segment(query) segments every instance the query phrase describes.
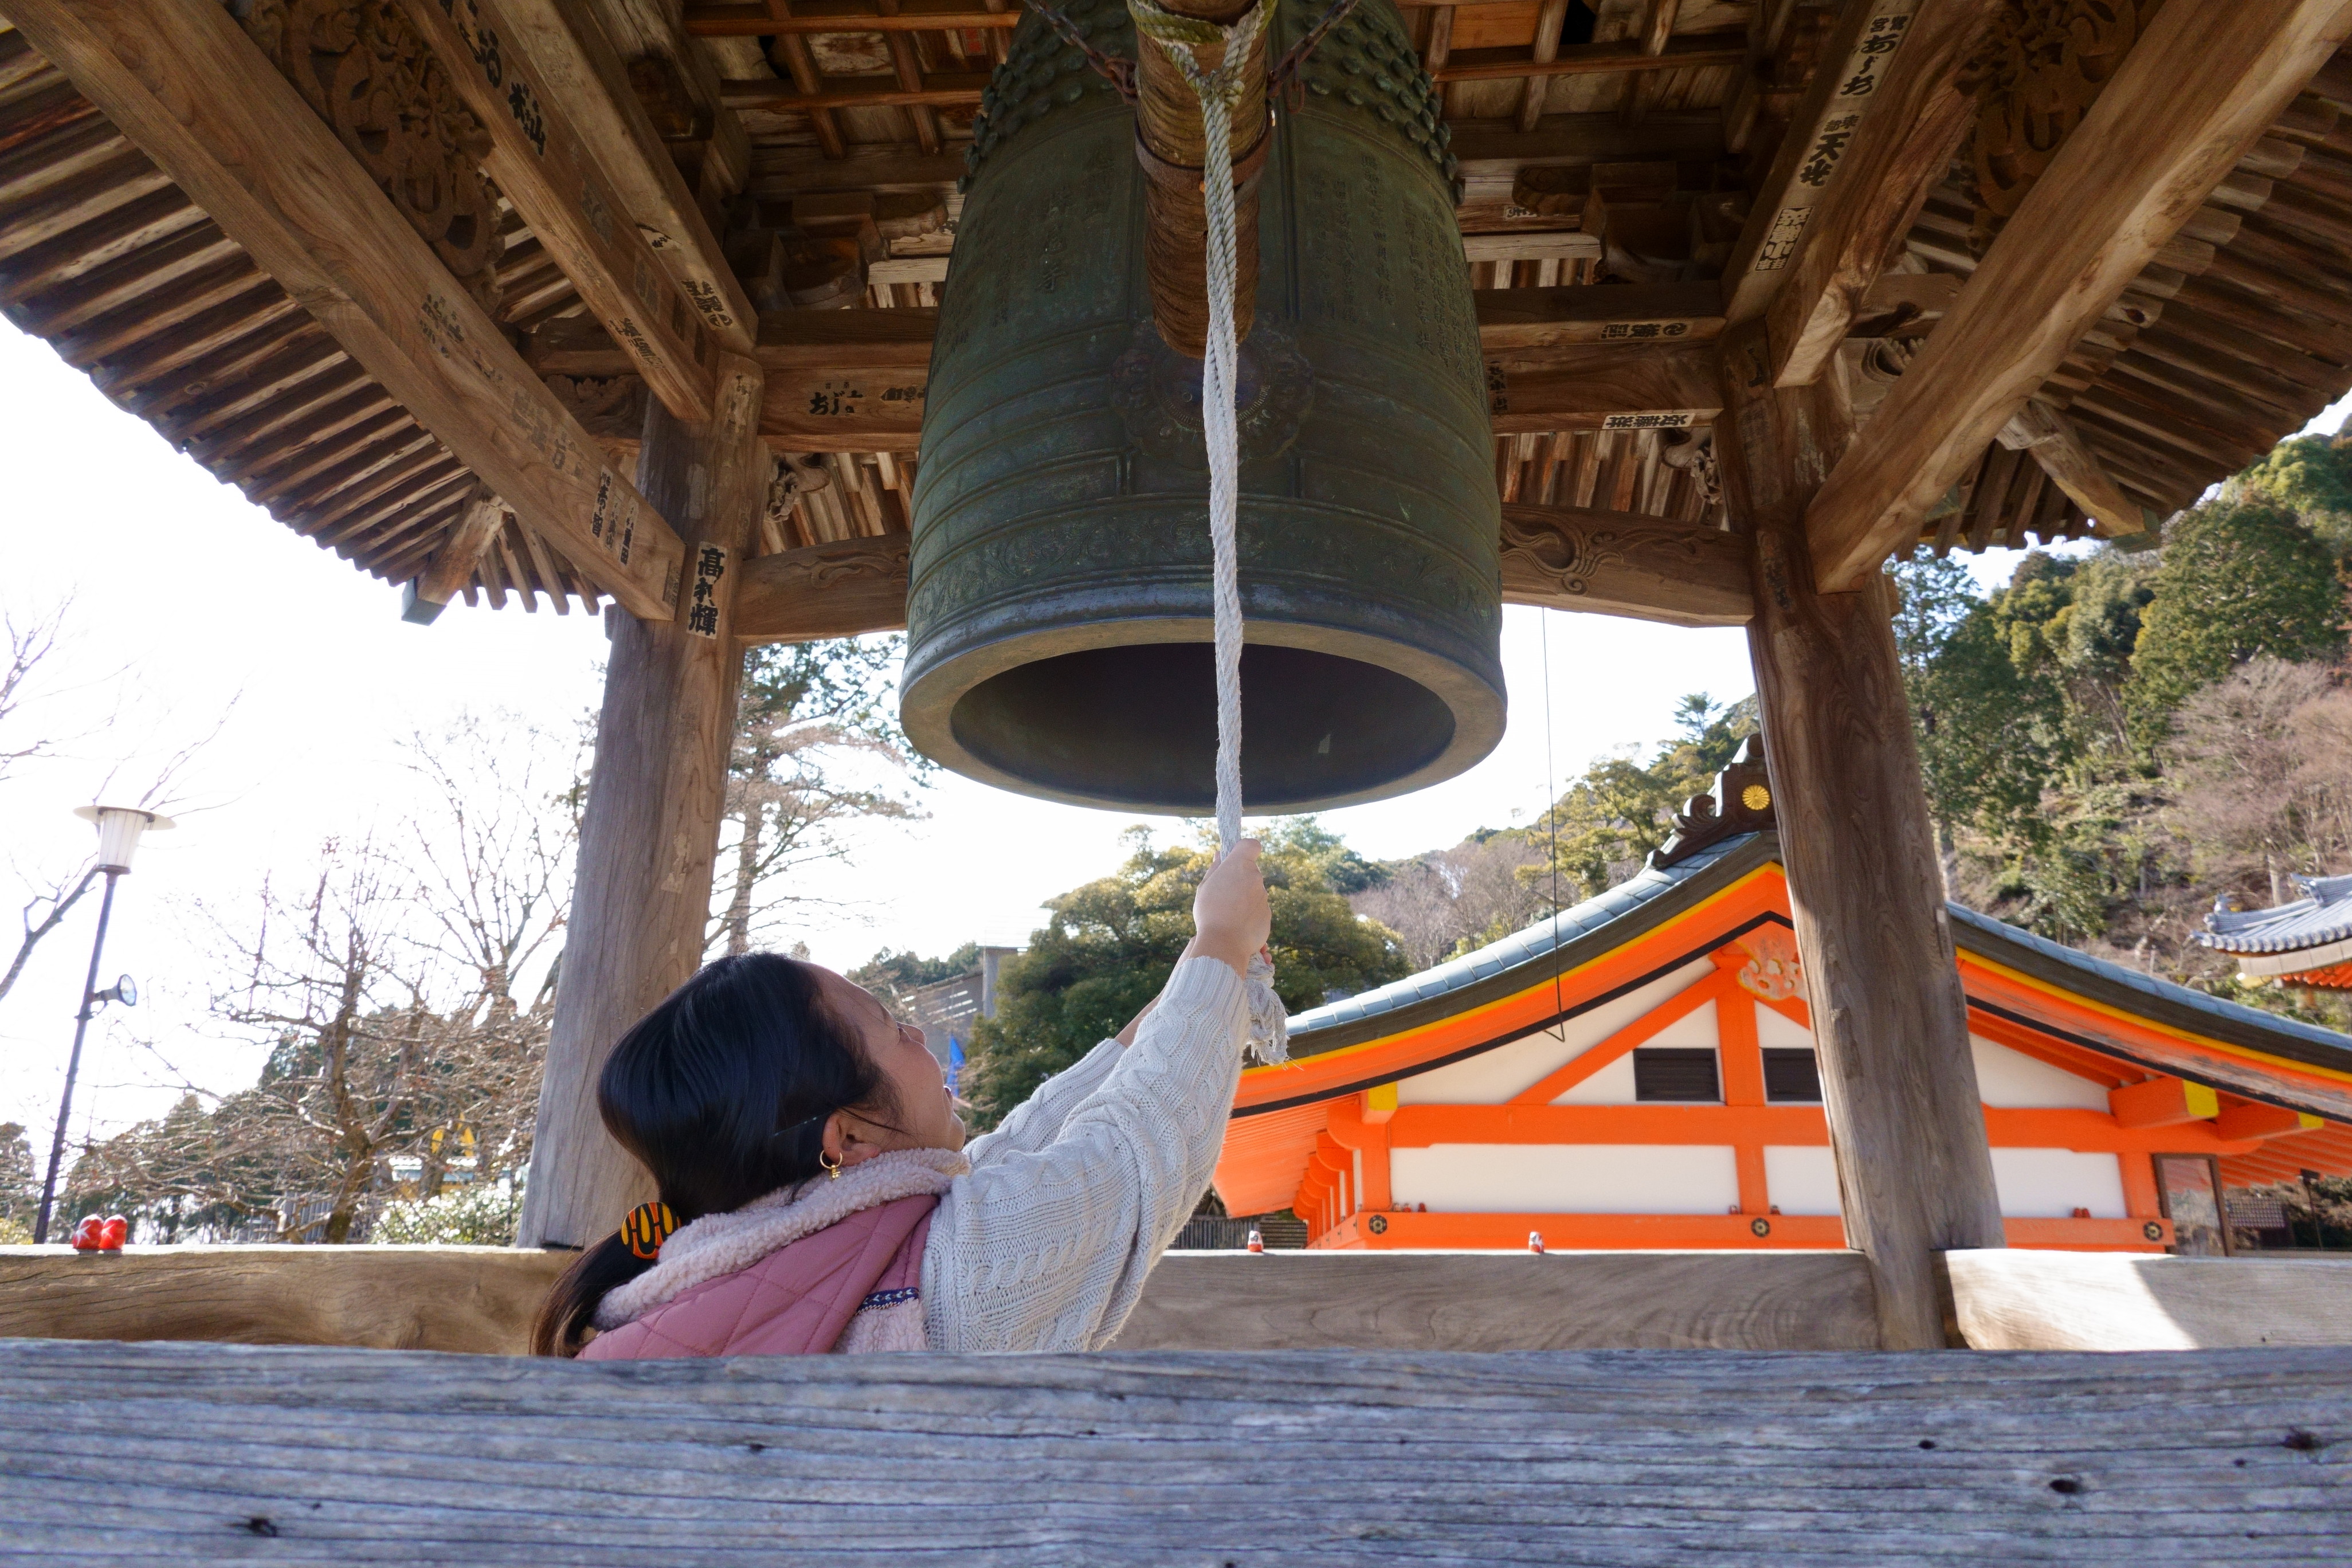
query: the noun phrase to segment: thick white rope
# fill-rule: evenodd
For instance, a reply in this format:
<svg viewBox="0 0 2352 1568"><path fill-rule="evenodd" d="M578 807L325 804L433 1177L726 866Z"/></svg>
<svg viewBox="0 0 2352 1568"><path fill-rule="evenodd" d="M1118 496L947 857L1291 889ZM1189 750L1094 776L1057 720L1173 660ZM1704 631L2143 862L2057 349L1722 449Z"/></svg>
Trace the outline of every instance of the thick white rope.
<svg viewBox="0 0 2352 1568"><path fill-rule="evenodd" d="M1272 3L1261 0L1228 27L1164 11L1149 0L1128 0L1139 35L1150 38L1177 67L1200 100L1204 133L1203 190L1206 208L1206 288L1209 316L1202 375L1202 422L1209 473L1209 517L1213 552L1213 654L1217 719L1214 803L1222 853L1230 853L1242 839L1242 713L1240 665L1244 643L1243 614L1238 590L1237 513L1238 469L1236 394L1238 350L1234 311L1238 217L1233 181L1232 119L1250 56ZM1249 964L1250 1053L1262 1062L1281 1062L1287 1058L1286 1014L1273 988L1272 963L1261 953ZM1216 70L1203 69L1193 50L1221 43L1224 53Z"/></svg>

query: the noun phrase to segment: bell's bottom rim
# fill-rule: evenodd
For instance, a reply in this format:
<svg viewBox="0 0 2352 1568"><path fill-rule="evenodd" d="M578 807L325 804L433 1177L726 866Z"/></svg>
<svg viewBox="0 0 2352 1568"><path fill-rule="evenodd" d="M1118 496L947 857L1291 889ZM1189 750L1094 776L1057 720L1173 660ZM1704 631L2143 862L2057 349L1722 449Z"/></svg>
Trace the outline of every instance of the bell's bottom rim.
<svg viewBox="0 0 2352 1568"><path fill-rule="evenodd" d="M959 774L1025 796L1103 810L1191 817L1210 815L1213 805L1123 800L1058 787L1009 772L975 755L956 737L952 720L958 703L981 685L1014 668L1072 653L1159 643L1213 643L1213 621L1207 616L1150 616L1038 628L994 638L930 662L910 654L900 705L900 725L917 751ZM1458 776L1487 757L1503 740L1508 704L1497 657L1491 679L1455 658L1353 629L1312 621L1245 622L1244 645L1294 647L1350 659L1410 679L1445 704L1454 718L1454 732L1443 751L1412 771L1376 785L1308 798L1264 802L1244 798L1244 808L1252 816L1304 814L1396 798Z"/></svg>

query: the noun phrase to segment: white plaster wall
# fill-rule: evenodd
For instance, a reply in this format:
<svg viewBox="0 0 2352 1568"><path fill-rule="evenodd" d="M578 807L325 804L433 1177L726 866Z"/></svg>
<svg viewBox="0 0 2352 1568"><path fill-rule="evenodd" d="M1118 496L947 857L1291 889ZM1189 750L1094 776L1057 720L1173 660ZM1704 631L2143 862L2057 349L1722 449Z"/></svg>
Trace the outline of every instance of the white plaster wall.
<svg viewBox="0 0 2352 1568"><path fill-rule="evenodd" d="M1606 1064L1555 1099L1552 1103L1565 1105L1630 1105L1637 1103L1635 1071L1630 1052Z"/></svg>
<svg viewBox="0 0 2352 1568"><path fill-rule="evenodd" d="M1630 994L1569 1021L1563 1029L1534 1035L1448 1066L1402 1079L1398 1086L1401 1104L1501 1104L1538 1082L1551 1072L1714 972L1713 963L1702 957Z"/></svg>
<svg viewBox="0 0 2352 1568"><path fill-rule="evenodd" d="M1836 1215L1843 1212L1832 1151L1825 1146L1767 1146L1763 1149L1769 1202L1788 1215Z"/></svg>
<svg viewBox="0 0 2352 1568"><path fill-rule="evenodd" d="M2075 1207L2084 1207L2095 1218L2124 1218L2126 1211L2118 1155L2112 1153L2089 1153L2060 1149L1993 1148L1990 1152L2000 1210L2005 1217L2069 1218Z"/></svg>
<svg viewBox="0 0 2352 1568"><path fill-rule="evenodd" d="M2080 1108L2104 1112L2109 1109L2105 1086L2044 1063L2018 1051L1972 1035L1970 1042L1981 1101L1987 1106L2003 1108Z"/></svg>
<svg viewBox="0 0 2352 1568"><path fill-rule="evenodd" d="M1423 1148L1398 1148L1391 1152L1392 1196L1399 1205L1426 1204L1433 1213L1725 1214L1738 1203L1735 1152L1728 1146L1438 1144Z"/></svg>
<svg viewBox="0 0 2352 1568"><path fill-rule="evenodd" d="M1791 1020L1772 1007L1754 1004L1759 1046L1767 1047L1811 1048L1814 1043L1811 1031Z"/></svg>

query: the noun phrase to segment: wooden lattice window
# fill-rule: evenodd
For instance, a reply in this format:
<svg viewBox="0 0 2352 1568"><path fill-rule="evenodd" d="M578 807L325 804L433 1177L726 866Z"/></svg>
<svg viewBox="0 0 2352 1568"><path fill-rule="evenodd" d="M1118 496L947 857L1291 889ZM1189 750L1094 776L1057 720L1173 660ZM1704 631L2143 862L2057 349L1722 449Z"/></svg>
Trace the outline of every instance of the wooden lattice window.
<svg viewBox="0 0 2352 1568"><path fill-rule="evenodd" d="M1762 1050L1763 1073L1767 1101L1776 1103L1820 1103L1822 1099L1817 1058L1811 1047L1767 1047Z"/></svg>
<svg viewBox="0 0 2352 1568"><path fill-rule="evenodd" d="M1716 1051L1702 1047L1641 1047L1633 1051L1636 1101L1719 1102L1721 1096Z"/></svg>

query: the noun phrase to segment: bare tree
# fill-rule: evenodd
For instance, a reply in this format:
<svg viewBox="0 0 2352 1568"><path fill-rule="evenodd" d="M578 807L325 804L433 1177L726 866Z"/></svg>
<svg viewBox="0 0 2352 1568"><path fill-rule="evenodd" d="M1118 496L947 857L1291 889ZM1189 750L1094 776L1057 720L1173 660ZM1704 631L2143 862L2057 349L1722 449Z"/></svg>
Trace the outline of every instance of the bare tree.
<svg viewBox="0 0 2352 1568"><path fill-rule="evenodd" d="M1428 968L1463 949L1502 938L1549 913L1549 881L1537 879L1546 861L1542 846L1514 831L1465 840L1449 849L1431 852L1391 867L1386 881L1349 898L1352 910L1396 931L1414 967Z"/></svg>
<svg viewBox="0 0 2352 1568"><path fill-rule="evenodd" d="M552 1006L554 947L564 922L575 821L570 777L545 736L512 723L462 720L443 736L411 739L409 763L439 796L396 837L328 843L297 895L266 885L255 905L212 916L226 971L238 979L214 996L215 1017L268 1050L257 1083L227 1096L191 1090L173 1112L86 1149L68 1185L69 1205L139 1212L169 1235L181 1228L331 1242L352 1240L392 1191L392 1162L414 1158L415 1195L432 1197L461 1162L478 1181L526 1163Z"/></svg>
<svg viewBox="0 0 2352 1568"><path fill-rule="evenodd" d="M795 874L846 854L851 845L839 829L859 818L919 818L922 814L908 795L890 786L899 782L927 783L929 765L911 752L888 710L892 669L900 652L899 638L872 641L850 640L755 648L748 654L723 812L735 837L725 852L721 897L706 944L736 955L773 936L818 900L798 889Z"/></svg>
<svg viewBox="0 0 2352 1568"><path fill-rule="evenodd" d="M2261 657L2187 700L2177 716L2170 770L2175 791L2168 824L2189 848L2200 883L2280 902L2293 898L2288 874L2316 875L2352 869L2352 691L2345 688L2346 672L2321 664L2295 664Z"/></svg>

